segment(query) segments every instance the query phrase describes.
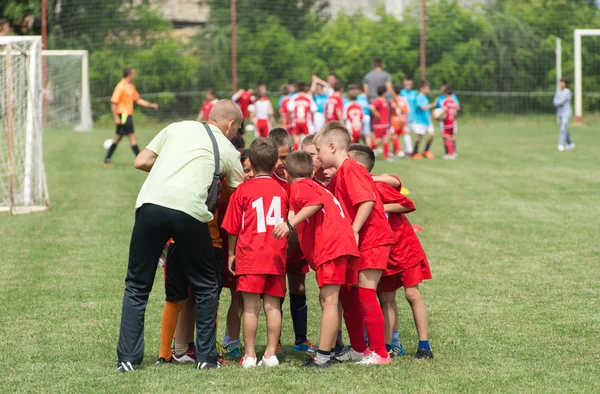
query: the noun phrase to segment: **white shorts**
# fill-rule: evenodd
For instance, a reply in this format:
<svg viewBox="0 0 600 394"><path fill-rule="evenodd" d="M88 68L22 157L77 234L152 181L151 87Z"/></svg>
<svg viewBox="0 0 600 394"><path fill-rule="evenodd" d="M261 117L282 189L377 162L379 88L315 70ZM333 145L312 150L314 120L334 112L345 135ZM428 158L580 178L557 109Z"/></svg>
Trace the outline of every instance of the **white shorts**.
<svg viewBox="0 0 600 394"><path fill-rule="evenodd" d="M370 115L365 115L363 116L362 127L362 136L368 136L372 134L371 125L371 119Z"/></svg>
<svg viewBox="0 0 600 394"><path fill-rule="evenodd" d="M325 117L324 113L316 112L314 113L313 114L313 120L316 131L318 131L325 126Z"/></svg>
<svg viewBox="0 0 600 394"><path fill-rule="evenodd" d="M412 127L413 131L418 135L433 134L434 132L434 128L432 124L428 125L418 124L414 123Z"/></svg>

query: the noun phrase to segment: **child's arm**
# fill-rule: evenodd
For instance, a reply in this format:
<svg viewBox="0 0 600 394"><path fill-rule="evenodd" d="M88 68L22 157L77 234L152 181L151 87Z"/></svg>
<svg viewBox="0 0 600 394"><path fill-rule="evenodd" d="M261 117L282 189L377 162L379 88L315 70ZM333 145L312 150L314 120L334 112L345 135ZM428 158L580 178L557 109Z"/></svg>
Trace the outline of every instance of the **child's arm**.
<svg viewBox="0 0 600 394"><path fill-rule="evenodd" d="M416 209L412 209L408 207L403 206L399 203L391 203L389 204L384 204L384 208L386 213L409 213L414 211Z"/></svg>
<svg viewBox="0 0 600 394"><path fill-rule="evenodd" d="M359 204L358 205L357 213L356 214L355 219L352 225L357 243L358 245L359 237L359 232L362 227L368 218L375 204L375 201L366 201Z"/></svg>
<svg viewBox="0 0 600 394"><path fill-rule="evenodd" d="M380 175L373 175L372 177L374 182L381 182L386 184L394 188L395 189L399 189L402 185L400 181L397 177L386 174L382 174Z"/></svg>
<svg viewBox="0 0 600 394"><path fill-rule="evenodd" d="M235 253L238 236L232 234L228 234L228 251L229 255L228 262L228 268L231 273L235 275Z"/></svg>
<svg viewBox="0 0 600 394"><path fill-rule="evenodd" d="M328 89L332 87L325 81L321 79L316 75L313 75L312 78L313 83L320 84L324 86L327 90Z"/></svg>
<svg viewBox="0 0 600 394"><path fill-rule="evenodd" d="M204 113L202 109L203 108L201 108L197 118L197 122L203 122L204 120Z"/></svg>
<svg viewBox="0 0 600 394"><path fill-rule="evenodd" d="M302 222L315 214L324 207L323 203L317 205L305 206L296 214L290 213L289 219L285 222L280 224L275 228L273 233L276 239L282 239L294 230L298 224Z"/></svg>
<svg viewBox="0 0 600 394"><path fill-rule="evenodd" d="M380 114L376 108L372 105L369 106L369 107L372 114L375 118L375 119L380 120L381 118Z"/></svg>

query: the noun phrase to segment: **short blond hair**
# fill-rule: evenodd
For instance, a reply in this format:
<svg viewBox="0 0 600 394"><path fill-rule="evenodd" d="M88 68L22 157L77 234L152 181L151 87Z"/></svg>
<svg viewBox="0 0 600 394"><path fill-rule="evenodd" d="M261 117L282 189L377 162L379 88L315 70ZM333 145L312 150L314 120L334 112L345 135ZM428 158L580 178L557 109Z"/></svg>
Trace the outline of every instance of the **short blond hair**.
<svg viewBox="0 0 600 394"><path fill-rule="evenodd" d="M308 146L313 145L315 145L316 135L314 134L310 134L312 135L309 135L303 139L301 145L301 149L303 149Z"/></svg>
<svg viewBox="0 0 600 394"><path fill-rule="evenodd" d="M325 126L316 136L314 140L314 143L322 139L327 142L332 141L339 145L342 149L348 150L351 142L350 132L348 130L342 123L336 121L332 121Z"/></svg>

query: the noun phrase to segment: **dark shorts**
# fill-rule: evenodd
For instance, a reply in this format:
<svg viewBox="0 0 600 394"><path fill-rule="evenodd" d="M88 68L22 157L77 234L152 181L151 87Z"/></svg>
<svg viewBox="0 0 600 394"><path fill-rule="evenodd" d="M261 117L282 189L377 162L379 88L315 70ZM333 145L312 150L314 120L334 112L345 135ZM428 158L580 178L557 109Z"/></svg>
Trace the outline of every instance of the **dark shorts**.
<svg viewBox="0 0 600 394"><path fill-rule="evenodd" d="M117 125L116 130L116 134L124 136L127 135L134 133L134 128L133 119L132 115L128 115L125 122L119 125ZM121 118L121 114L119 114L119 118Z"/></svg>

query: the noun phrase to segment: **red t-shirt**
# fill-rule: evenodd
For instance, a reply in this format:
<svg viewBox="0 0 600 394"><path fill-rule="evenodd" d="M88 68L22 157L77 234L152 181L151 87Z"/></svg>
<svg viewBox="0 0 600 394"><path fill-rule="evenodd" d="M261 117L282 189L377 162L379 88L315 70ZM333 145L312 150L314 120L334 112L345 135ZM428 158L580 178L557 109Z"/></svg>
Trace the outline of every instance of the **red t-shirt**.
<svg viewBox="0 0 600 394"><path fill-rule="evenodd" d="M374 117L372 117L373 125L373 129L385 128L389 128L390 122L390 109L388 101L380 97L376 98L371 104L379 113L381 119L377 119Z"/></svg>
<svg viewBox="0 0 600 394"><path fill-rule="evenodd" d="M311 109L312 99L306 95L302 93L300 93L292 99L293 101L293 115L294 123L299 125L303 125L307 124L311 117Z"/></svg>
<svg viewBox="0 0 600 394"><path fill-rule="evenodd" d="M249 106L252 102L252 96L248 91L244 91L237 96L236 102L239 106L242 112L244 118L245 120L248 116L248 108Z"/></svg>
<svg viewBox="0 0 600 394"><path fill-rule="evenodd" d="M341 96L333 95L328 98L325 107L326 122L337 121L342 121L338 117L337 110L343 111L343 100Z"/></svg>
<svg viewBox="0 0 600 394"><path fill-rule="evenodd" d="M298 225L297 230L299 244L311 267L314 271L320 265L342 256L359 256L358 251L351 224L339 201L327 190L309 179L303 179L291 185L290 192L290 202L291 210L297 213L304 207L323 204L323 208L314 215Z"/></svg>
<svg viewBox="0 0 600 394"><path fill-rule="evenodd" d="M290 187L290 186L287 180L283 178L282 178L275 173L272 174L272 179L276 181L284 190L285 191L287 196L289 197Z"/></svg>
<svg viewBox="0 0 600 394"><path fill-rule="evenodd" d="M352 135L356 135L360 136L362 131L363 111L362 107L354 101L352 101L345 107L344 114L345 119L347 119L350 130Z"/></svg>
<svg viewBox="0 0 600 394"><path fill-rule="evenodd" d="M285 221L287 216L288 198L286 193L277 182L266 176L259 176L240 185L231 197L228 209L223 220L222 227L228 233L237 236L235 271L236 275L253 274L262 274L285 275L287 241L274 239L273 232L275 226Z"/></svg>
<svg viewBox="0 0 600 394"><path fill-rule="evenodd" d="M213 106L218 100L215 100L211 101L205 100L202 105L202 110L205 120L208 120L209 114Z"/></svg>
<svg viewBox="0 0 600 394"><path fill-rule="evenodd" d="M421 262L426 256L421 244L410 222L404 214L395 213L391 213L387 216L394 235L394 244L390 256L390 263L388 266L388 271L392 270L397 272L386 272L386 274L390 274L403 271ZM380 193L384 204L398 203L412 211L416 210L414 203L407 197L401 194L396 190L390 186L382 182L376 182L376 186Z"/></svg>
<svg viewBox="0 0 600 394"><path fill-rule="evenodd" d="M330 184L330 190L334 189L334 194L349 215L350 222L354 222L357 212L358 204L369 201L374 201L375 204L369 216L362 227L359 233L359 250L362 251L381 246L389 245L393 245L393 233L387 220L381 198L378 193L374 182L371 176L364 166L354 160L347 158L337 170L337 172Z"/></svg>
<svg viewBox="0 0 600 394"><path fill-rule="evenodd" d="M446 98L442 106L446 111L446 115L443 121L445 130L454 130L456 121L456 118L458 110L458 106L455 101L450 98Z"/></svg>
<svg viewBox="0 0 600 394"><path fill-rule="evenodd" d="M288 264L299 262L305 259L305 258L300 247L296 246L295 248L289 251L287 260ZM285 191L289 200L290 194L290 186L287 180L280 177L275 173L273 173L272 177Z"/></svg>

